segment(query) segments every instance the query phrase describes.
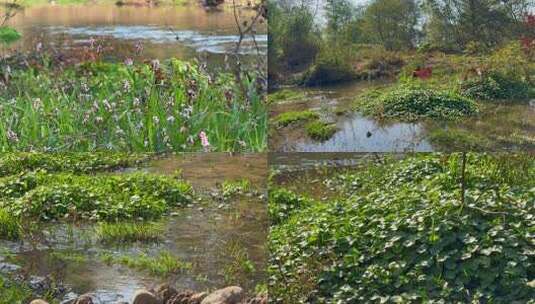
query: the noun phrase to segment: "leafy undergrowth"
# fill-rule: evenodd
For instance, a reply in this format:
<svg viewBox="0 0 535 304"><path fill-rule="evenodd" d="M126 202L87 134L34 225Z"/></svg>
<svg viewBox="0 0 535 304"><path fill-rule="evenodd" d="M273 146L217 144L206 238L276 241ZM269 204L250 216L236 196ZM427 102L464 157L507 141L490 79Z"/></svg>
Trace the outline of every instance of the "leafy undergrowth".
<svg viewBox="0 0 535 304"><path fill-rule="evenodd" d="M20 218L30 218L45 221L64 219L81 220L110 221L136 219L157 219L174 207L188 203L191 199L192 189L189 184L173 176L164 176L138 172L115 174L108 172L121 168L134 166L149 159L151 155L145 154L105 153L8 153L0 157L0 229L3 238L18 239L20 232ZM107 225L106 236L117 230ZM125 223L120 230L124 234L128 233Z"/></svg>
<svg viewBox="0 0 535 304"><path fill-rule="evenodd" d="M368 92L358 97L356 108L364 114L373 116L380 119L398 119L406 121L413 121L424 118L429 118L447 120L452 120L477 114L478 110L476 103L472 100L452 92L433 89L410 85L399 85L385 90Z"/></svg>
<svg viewBox="0 0 535 304"><path fill-rule="evenodd" d="M33 150L56 151L94 151L105 150L134 151L197 151L209 149L213 151L263 151L266 145L267 113L263 96L254 79L238 84L232 75L224 73L211 76L195 64L172 59L161 64L155 61L150 64L134 64L91 62L60 70L52 68L45 58L43 63L31 68L11 68L8 83L0 83L3 88L0 92L0 151L20 151ZM201 131L206 134L207 142L201 142ZM248 91L247 98L242 95L244 91Z"/></svg>
<svg viewBox="0 0 535 304"><path fill-rule="evenodd" d="M132 173L116 175L77 175L69 173L50 173L40 170L0 178L0 206L18 216L37 218L44 221L63 218L113 221L123 219L152 219L160 217L172 208L185 204L190 201L191 186L183 181L171 177L140 173Z"/></svg>
<svg viewBox="0 0 535 304"><path fill-rule="evenodd" d="M462 95L471 98L482 100L522 100L530 97L530 87L528 83L519 79L512 78L497 72L492 72L485 75L468 79L460 83L459 89Z"/></svg>
<svg viewBox="0 0 535 304"><path fill-rule="evenodd" d="M27 287L5 279L0 276L0 303L26 303L31 300L32 294L31 290Z"/></svg>
<svg viewBox="0 0 535 304"><path fill-rule="evenodd" d="M269 248L271 253L270 272L270 297L276 303L527 303L535 296L535 250L533 240L533 228L535 224L535 194L533 181L535 177L535 157L527 155L500 155L468 154L465 182L466 188L464 204L460 198L461 158L459 154L445 155L432 154L428 155L409 156L401 161L390 160L383 164L372 164L361 170L341 174L334 179L347 199L309 205L297 203L294 195L284 194L270 195L270 214L276 213L274 224L271 229Z"/></svg>
<svg viewBox="0 0 535 304"><path fill-rule="evenodd" d="M105 171L128 167L134 167L150 159L150 154L114 153L105 152L85 153L41 153L37 152L23 153L3 153L0 157L0 177L16 174L25 171L32 171L38 169L42 169L48 172L60 172L85 173L100 171Z"/></svg>

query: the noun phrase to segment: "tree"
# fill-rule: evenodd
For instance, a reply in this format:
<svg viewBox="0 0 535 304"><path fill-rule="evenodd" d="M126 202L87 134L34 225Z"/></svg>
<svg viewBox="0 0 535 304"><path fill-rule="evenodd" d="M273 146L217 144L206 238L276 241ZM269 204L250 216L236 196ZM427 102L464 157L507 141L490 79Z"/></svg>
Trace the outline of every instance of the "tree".
<svg viewBox="0 0 535 304"><path fill-rule="evenodd" d="M419 8L414 0L374 0L365 9L363 16L363 32L366 33L368 42L382 44L387 50L397 50L414 48L417 42L418 36L418 31L416 27L420 13Z"/></svg>
<svg viewBox="0 0 535 304"><path fill-rule="evenodd" d="M492 48L512 38L518 37L522 31L522 19L529 9L531 0L425 0L425 10L428 17L425 25L426 43L442 49L455 50L462 50L469 44L479 45L483 48Z"/></svg>

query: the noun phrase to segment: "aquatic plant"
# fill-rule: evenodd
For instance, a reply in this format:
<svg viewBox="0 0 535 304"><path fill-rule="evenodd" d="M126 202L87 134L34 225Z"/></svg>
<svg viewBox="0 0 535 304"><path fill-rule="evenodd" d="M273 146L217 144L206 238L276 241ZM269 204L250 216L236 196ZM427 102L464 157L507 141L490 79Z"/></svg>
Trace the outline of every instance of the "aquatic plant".
<svg viewBox="0 0 535 304"><path fill-rule="evenodd" d="M305 125L305 129L308 136L309 136L313 139L320 141L324 141L330 138L336 133L337 129L336 124L328 123L318 120L314 120L309 122Z"/></svg>
<svg viewBox="0 0 535 304"><path fill-rule="evenodd" d="M290 111L279 114L276 118L275 116L274 120L275 124L280 127L284 127L296 122L300 121L304 121L312 119L316 119L320 116L315 112L308 110L304 110L306 111Z"/></svg>
<svg viewBox="0 0 535 304"><path fill-rule="evenodd" d="M233 181L229 180L225 180L221 185L222 193L224 197L228 197L233 196L238 194L242 194L251 190L252 186L249 180L245 179L244 179Z"/></svg>
<svg viewBox="0 0 535 304"><path fill-rule="evenodd" d="M255 79L242 79L243 83L238 84L232 75L223 73L211 76L196 64L172 59L163 63L125 65L121 63L88 62L61 70L56 69L44 60L43 64L33 67L12 69L9 82L0 93L2 108L0 115L0 151L21 151L34 150L57 151L99 151L106 150L127 151L199 151L204 149L198 134L205 132L213 151L263 151L266 146L267 113L262 94L257 88ZM243 97L243 87L248 95Z"/></svg>
<svg viewBox="0 0 535 304"><path fill-rule="evenodd" d="M191 186L183 181L168 177L142 173L136 173L116 175L78 175L67 173L59 173L53 174L40 171L0 178L0 207L6 208L16 216L25 216L46 221L65 218L78 219L89 219L99 221L114 221L120 219L152 219L160 217L174 207L180 206L190 201Z"/></svg>
<svg viewBox="0 0 535 304"><path fill-rule="evenodd" d="M290 101L302 99L306 96L303 92L296 90L287 89L283 89L269 94L268 97L268 102L270 103L274 103Z"/></svg>
<svg viewBox="0 0 535 304"><path fill-rule="evenodd" d="M293 213L295 211L306 208L313 204L313 200L304 197L296 194L293 192L283 188L273 188L269 190L268 210L270 221L272 225L276 225L280 224L290 217Z"/></svg>
<svg viewBox="0 0 535 304"><path fill-rule="evenodd" d="M357 98L355 108L365 114L370 115L382 119L398 119L406 121L414 121L423 118L429 118L447 120L459 119L463 117L478 114L478 108L476 103L472 100L449 91L444 91L412 85L401 85L382 90L376 90L365 93Z"/></svg>
<svg viewBox="0 0 535 304"><path fill-rule="evenodd" d="M19 152L15 153L3 153L0 156L0 177L31 171L38 169L42 169L48 172L61 172L84 173L113 170L128 167L135 167L151 158L151 154L131 153L111 153L105 152L83 153L72 153L68 152L64 153Z"/></svg>
<svg viewBox="0 0 535 304"><path fill-rule="evenodd" d="M249 255L246 248L237 240L229 240L225 245L223 249L227 258L229 258L229 263L223 268L222 272L224 277L227 284L231 284L243 286L251 280L250 276L257 271L253 261L250 260Z"/></svg>
<svg viewBox="0 0 535 304"><path fill-rule="evenodd" d="M119 264L127 266L127 267L143 271L147 271L154 275L161 276L167 276L189 270L192 266L190 263L182 262L179 257L175 256L170 252L162 249L156 256L150 256L146 254L141 254L137 256L132 256L124 255L116 256L109 254L105 254L101 255L101 259L108 264Z"/></svg>
<svg viewBox="0 0 535 304"><path fill-rule="evenodd" d="M528 303L533 297L533 283L535 258L530 230L534 223L535 195L532 188L535 175L535 158L530 155L470 154L466 155L466 168L461 154L444 155L430 154L410 156L403 160L391 160L341 174L340 184L345 191L345 199L315 204L298 209L286 221L272 227L270 238L270 297L276 303L316 302L321 303L399 302L405 303L446 302Z"/></svg>
<svg viewBox="0 0 535 304"><path fill-rule="evenodd" d="M95 231L98 241L104 243L128 243L140 241L141 242L154 242L162 240L164 229L162 225L157 223L133 222L118 222L116 223L100 223L95 229Z"/></svg>

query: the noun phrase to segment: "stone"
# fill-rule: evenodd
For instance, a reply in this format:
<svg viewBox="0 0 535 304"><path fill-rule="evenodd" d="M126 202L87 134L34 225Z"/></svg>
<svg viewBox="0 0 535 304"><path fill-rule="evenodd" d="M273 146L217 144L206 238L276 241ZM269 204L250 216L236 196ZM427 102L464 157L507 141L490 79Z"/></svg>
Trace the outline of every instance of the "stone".
<svg viewBox="0 0 535 304"><path fill-rule="evenodd" d="M208 295L207 297L202 300L201 304L237 304L241 302L244 298L244 293L243 289L237 286L232 286L217 290Z"/></svg>
<svg viewBox="0 0 535 304"><path fill-rule="evenodd" d="M143 290L139 290L134 294L132 304L163 304L163 301L156 296L152 293L146 290L142 289Z"/></svg>
<svg viewBox="0 0 535 304"><path fill-rule="evenodd" d="M201 303L208 295L208 293L204 292L200 292L202 293L197 293L193 295L192 296L190 299L190 304L201 304Z"/></svg>
<svg viewBox="0 0 535 304"><path fill-rule="evenodd" d="M50 304L44 300L40 299L36 299L32 301L31 300L30 304Z"/></svg>
<svg viewBox="0 0 535 304"><path fill-rule="evenodd" d="M161 284L154 289L155 295L159 297L164 302L162 303L167 303L169 299L173 297L178 293L177 290L168 284Z"/></svg>
<svg viewBox="0 0 535 304"><path fill-rule="evenodd" d="M88 294L84 294L80 296L75 300L74 304L94 304L94 302L92 296Z"/></svg>

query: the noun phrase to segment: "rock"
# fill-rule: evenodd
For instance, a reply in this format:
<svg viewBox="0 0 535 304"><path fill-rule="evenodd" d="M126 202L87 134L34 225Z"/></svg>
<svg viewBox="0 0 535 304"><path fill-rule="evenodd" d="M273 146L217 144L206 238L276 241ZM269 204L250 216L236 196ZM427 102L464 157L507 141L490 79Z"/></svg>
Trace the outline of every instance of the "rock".
<svg viewBox="0 0 535 304"><path fill-rule="evenodd" d="M156 287L154 291L156 296L163 300L163 303L167 303L169 299L170 299L179 293L171 286L167 284L162 284L157 287Z"/></svg>
<svg viewBox="0 0 535 304"><path fill-rule="evenodd" d="M163 304L163 301L150 292L142 289L143 290L138 290L134 295L132 304Z"/></svg>
<svg viewBox="0 0 535 304"><path fill-rule="evenodd" d="M60 303L61 304L71 304L75 303L76 299L80 296L76 293L71 291L66 294L65 295Z"/></svg>
<svg viewBox="0 0 535 304"><path fill-rule="evenodd" d="M74 304L94 304L92 296L88 294L84 294L80 296L75 300Z"/></svg>
<svg viewBox="0 0 535 304"><path fill-rule="evenodd" d="M209 294L205 292L201 292L201 293L194 294L191 298L189 304L200 304L208 295Z"/></svg>
<svg viewBox="0 0 535 304"><path fill-rule="evenodd" d="M21 267L17 265L8 263L0 263L0 273L8 274L16 271L20 269Z"/></svg>
<svg viewBox="0 0 535 304"><path fill-rule="evenodd" d="M38 295L42 295L46 293L51 290L52 290L52 283L50 279L46 277L34 276L30 276L30 277L27 283L28 287L36 294Z"/></svg>
<svg viewBox="0 0 535 304"><path fill-rule="evenodd" d="M208 295L207 297L202 300L201 304L237 304L244 299L244 293L242 288L235 286L231 286L221 289L217 290Z"/></svg>
<svg viewBox="0 0 535 304"><path fill-rule="evenodd" d="M268 303L268 299L267 295L258 295L250 299L245 303L249 304L266 304Z"/></svg>
<svg viewBox="0 0 535 304"><path fill-rule="evenodd" d="M30 304L49 304L49 303L41 299L36 299L32 301L31 300Z"/></svg>

